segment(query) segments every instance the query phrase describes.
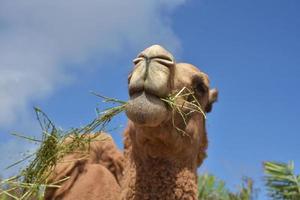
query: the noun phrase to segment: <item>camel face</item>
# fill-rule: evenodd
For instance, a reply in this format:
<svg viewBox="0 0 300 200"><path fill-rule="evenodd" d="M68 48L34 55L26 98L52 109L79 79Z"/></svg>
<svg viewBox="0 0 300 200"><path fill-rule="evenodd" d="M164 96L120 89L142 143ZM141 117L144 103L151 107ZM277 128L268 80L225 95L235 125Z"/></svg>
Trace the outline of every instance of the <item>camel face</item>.
<svg viewBox="0 0 300 200"><path fill-rule="evenodd" d="M127 114L130 119L136 123L140 125L152 127L156 127L168 118L169 112L165 104L160 98L163 98L170 94L172 88L171 87L172 75L174 70L175 62L173 56L166 50L162 47L158 45L153 45L140 53L134 61L135 66L132 72L129 76L129 90L130 100L127 109Z"/></svg>
<svg viewBox="0 0 300 200"><path fill-rule="evenodd" d="M158 45L154 45L142 51L134 61L135 66L128 79L128 85L130 98L126 112L129 119L129 128L132 141L143 148L146 154L152 157L159 157L162 155L169 156L174 155L176 159L191 154L197 155L200 152L202 152L199 159L202 162L207 144L205 125L205 113L210 111L213 103L216 101L218 92L214 89L210 89L208 76L193 65L185 63L175 63L173 56L166 50L162 47ZM188 89L185 91L190 91L193 95L183 95L176 99L176 103L181 110L182 114L171 108L160 98L165 98L172 94L176 94L184 88ZM190 112L191 102L196 99L199 104L199 106L203 112ZM185 114L185 120L181 115Z"/></svg>
<svg viewBox="0 0 300 200"><path fill-rule="evenodd" d="M191 64L183 63L176 64L172 54L162 47L158 45L153 45L140 53L133 61L135 65L133 70L130 74L128 80L128 84L130 99L127 109L127 114L130 119L137 124L150 127L155 127L159 125L163 122L169 119L171 114L169 110L160 98L165 98L172 93L179 92L184 87L188 88L195 93L196 96L202 106L204 111L209 105L209 80L207 75Z"/></svg>

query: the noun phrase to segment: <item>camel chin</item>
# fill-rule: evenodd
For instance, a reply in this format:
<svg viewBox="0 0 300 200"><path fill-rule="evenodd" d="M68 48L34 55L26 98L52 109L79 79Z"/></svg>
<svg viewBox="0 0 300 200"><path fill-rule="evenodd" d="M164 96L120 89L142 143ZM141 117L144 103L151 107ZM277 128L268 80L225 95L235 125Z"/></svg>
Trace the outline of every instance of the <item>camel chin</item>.
<svg viewBox="0 0 300 200"><path fill-rule="evenodd" d="M131 97L127 105L126 110L126 114L130 120L134 123L139 126L156 127L160 125L161 123L167 119L169 115L169 111L166 106L164 102L158 97L154 95L146 93L147 92L139 92L139 93L131 95Z"/></svg>

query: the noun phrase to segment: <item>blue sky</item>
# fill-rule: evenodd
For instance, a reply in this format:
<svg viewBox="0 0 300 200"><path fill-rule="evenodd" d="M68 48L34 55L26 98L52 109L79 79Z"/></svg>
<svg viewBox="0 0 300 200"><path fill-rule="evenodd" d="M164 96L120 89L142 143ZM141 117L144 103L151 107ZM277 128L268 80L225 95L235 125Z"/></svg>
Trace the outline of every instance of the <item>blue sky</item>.
<svg viewBox="0 0 300 200"><path fill-rule="evenodd" d="M199 171L208 171L225 180L230 188L235 189L243 176L253 177L256 182L256 186L262 190L259 199L267 199L262 184L262 161L273 160L283 161L294 160L298 173L300 168L300 125L299 121L300 109L298 105L300 78L300 1L296 0L181 0L143 1L131 0L123 5L116 1L105 2L87 1L83 5L79 0L71 4L55 2L45 4L35 0L25 2L0 1L0 88L0 167L4 167L18 157L28 149L33 149L32 145L11 137L8 133L14 131L38 135L38 126L31 108L35 106L41 107L56 123L65 129L85 124L95 117L95 106L104 107L97 98L89 94L90 90L113 97L126 100L128 98L126 89L127 75L131 68L131 62L138 52L151 44L160 43L173 52L178 61L192 63L210 75L212 86L219 88L219 101L208 118L209 151L207 159ZM113 121L112 127L119 125L126 126L126 117L122 115ZM121 147L122 127L111 133ZM11 172L3 171L4 176ZM123 9L116 13L115 9Z"/></svg>

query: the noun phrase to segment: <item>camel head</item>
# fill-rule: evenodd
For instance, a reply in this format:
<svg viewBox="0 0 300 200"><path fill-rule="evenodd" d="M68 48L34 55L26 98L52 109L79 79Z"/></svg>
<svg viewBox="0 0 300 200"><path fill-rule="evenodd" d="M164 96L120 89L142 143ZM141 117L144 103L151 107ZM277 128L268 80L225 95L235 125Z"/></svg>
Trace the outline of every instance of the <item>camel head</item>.
<svg viewBox="0 0 300 200"><path fill-rule="evenodd" d="M126 113L129 119L129 126L128 124L129 133L132 143L147 157L166 157L176 159L189 159L193 154L198 156L197 163L200 164L204 158L207 144L205 125L205 113L210 112L212 108L212 104L216 101L218 93L216 89L210 89L208 76L191 64L183 63L176 63L172 54L162 47L158 45L153 45L141 52L133 61L134 67L128 78L128 86L130 99L127 106ZM180 109L180 113L162 99L166 99L171 95L181 92L173 103ZM190 108L194 105L187 103L196 100L203 113L199 112L191 112Z"/></svg>

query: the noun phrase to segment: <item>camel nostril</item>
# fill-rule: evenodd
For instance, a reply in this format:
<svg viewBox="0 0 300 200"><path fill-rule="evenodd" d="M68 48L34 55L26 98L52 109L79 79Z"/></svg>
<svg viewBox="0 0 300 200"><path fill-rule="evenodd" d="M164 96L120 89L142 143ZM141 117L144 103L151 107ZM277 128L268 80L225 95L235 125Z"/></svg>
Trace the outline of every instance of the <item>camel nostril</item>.
<svg viewBox="0 0 300 200"><path fill-rule="evenodd" d="M153 46L148 48L142 52L133 60L134 66L132 73L128 80L129 92L130 98L144 91L145 92L153 95L158 97L162 97L166 96L169 92L170 81L171 77L171 73L175 65L174 57L165 49L158 45Z"/></svg>
<svg viewBox="0 0 300 200"><path fill-rule="evenodd" d="M170 52L169 52L165 49L159 45L154 45L146 49L141 53L140 52L139 57L147 57L151 59L160 60L162 60L169 63L174 63L174 58Z"/></svg>
<svg viewBox="0 0 300 200"><path fill-rule="evenodd" d="M142 57L138 57L133 60L134 65L136 65L140 62L144 60Z"/></svg>
<svg viewBox="0 0 300 200"><path fill-rule="evenodd" d="M154 58L164 60L171 62L174 62L173 58L170 57L170 56L162 54L163 55L159 55L155 57L152 58Z"/></svg>

